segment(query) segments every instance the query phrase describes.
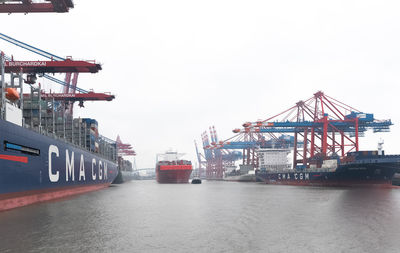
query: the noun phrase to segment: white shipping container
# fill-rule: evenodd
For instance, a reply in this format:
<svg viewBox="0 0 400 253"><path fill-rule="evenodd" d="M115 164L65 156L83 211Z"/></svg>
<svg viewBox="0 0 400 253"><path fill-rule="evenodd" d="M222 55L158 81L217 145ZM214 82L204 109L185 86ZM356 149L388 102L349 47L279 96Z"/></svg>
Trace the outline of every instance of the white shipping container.
<svg viewBox="0 0 400 253"><path fill-rule="evenodd" d="M333 160L324 160L322 166L322 168L325 168L336 169L338 165L337 164L337 160L335 159L331 159Z"/></svg>
<svg viewBox="0 0 400 253"><path fill-rule="evenodd" d="M284 149L260 149L262 150L258 150L259 163L259 167L261 168L272 169L282 169L290 167L290 163L288 157L289 152L290 154L290 150Z"/></svg>

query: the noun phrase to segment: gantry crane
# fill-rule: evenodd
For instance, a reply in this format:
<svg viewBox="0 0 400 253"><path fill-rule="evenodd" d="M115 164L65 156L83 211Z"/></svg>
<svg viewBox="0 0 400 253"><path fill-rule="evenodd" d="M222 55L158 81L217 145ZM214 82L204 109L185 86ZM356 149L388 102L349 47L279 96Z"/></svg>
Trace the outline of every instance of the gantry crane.
<svg viewBox="0 0 400 253"><path fill-rule="evenodd" d="M203 147L205 155L206 163L206 178L210 180L210 179L214 179L218 180L223 178L224 173L229 166L233 167L236 160L238 160L241 156L241 152L229 150L230 149L223 149L219 148L221 143L218 139L217 133L214 126L209 128L211 138L211 142L210 144L207 132L204 132L202 135Z"/></svg>
<svg viewBox="0 0 400 253"><path fill-rule="evenodd" d="M17 73L27 73L27 76L25 80L26 83L31 84L35 83L37 78L36 74L64 86L63 93L42 93L42 99L50 98L64 103L64 108L67 108L65 113L72 116L73 114L73 102L78 101L80 107L83 107L83 101L111 101L116 97L108 93L96 93L92 91L88 91L77 87L78 73L83 72L95 73L101 70L101 65L96 63L93 61L75 61L70 57L64 58L48 52L13 38L4 34L0 33L0 39L8 42L29 51L49 59L51 61L16 61L11 57L5 56L5 72L8 73L12 72ZM63 81L46 74L47 73L66 73L65 81ZM76 91L80 92L77 95Z"/></svg>
<svg viewBox="0 0 400 253"><path fill-rule="evenodd" d="M363 136L368 129L372 129L375 132L387 132L392 124L391 120L376 120L373 114L364 113L319 91L315 93L312 97L306 100L297 102L294 106L270 118L253 122L247 122L243 124L243 129L235 129L234 133L245 133L260 136L268 134L293 134L293 150L294 148L293 167L306 168L313 164L320 166L323 160L329 157L339 157L343 159L348 152L359 151L359 137ZM229 143L229 139L219 145L231 149L234 144Z"/></svg>
<svg viewBox="0 0 400 253"><path fill-rule="evenodd" d="M211 144L204 145L204 150L220 150L220 152L224 152L223 160L235 161L241 158L242 160L242 165L249 166L253 168L258 168L258 155L257 150L261 148L293 148L294 144L294 137L286 134L280 135L279 137L274 134L270 133L264 135L260 133L250 131L249 129L244 130L236 129L232 131L236 134L235 135L223 141L216 142L212 142ZM208 159L209 167L219 167L214 164L219 160L212 159ZM298 145L302 145L302 143L298 141ZM234 150L242 150L242 152L236 151ZM223 171L227 170L223 167Z"/></svg>
<svg viewBox="0 0 400 253"><path fill-rule="evenodd" d="M196 176L200 178L202 178L204 172L206 171L207 161L204 155L200 152L198 148L197 143L198 142L194 141L195 147L198 163L198 174Z"/></svg>
<svg viewBox="0 0 400 253"><path fill-rule="evenodd" d="M119 157L126 156L136 156L136 152L133 149L131 145L132 144L127 144L122 142L119 135L118 134L116 142L117 146L118 155Z"/></svg>

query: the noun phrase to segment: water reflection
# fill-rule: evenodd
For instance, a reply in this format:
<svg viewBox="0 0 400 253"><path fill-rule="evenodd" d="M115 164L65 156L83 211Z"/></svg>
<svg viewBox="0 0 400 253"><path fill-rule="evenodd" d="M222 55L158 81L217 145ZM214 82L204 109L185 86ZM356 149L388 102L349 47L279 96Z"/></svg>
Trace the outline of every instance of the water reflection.
<svg viewBox="0 0 400 253"><path fill-rule="evenodd" d="M139 181L60 201L35 205L0 213L1 252L194 252L379 252L397 252L400 245L399 240L400 232L398 215L400 207L400 189L368 189L277 186L249 183L217 182L205 182L201 185L161 185L151 181Z"/></svg>

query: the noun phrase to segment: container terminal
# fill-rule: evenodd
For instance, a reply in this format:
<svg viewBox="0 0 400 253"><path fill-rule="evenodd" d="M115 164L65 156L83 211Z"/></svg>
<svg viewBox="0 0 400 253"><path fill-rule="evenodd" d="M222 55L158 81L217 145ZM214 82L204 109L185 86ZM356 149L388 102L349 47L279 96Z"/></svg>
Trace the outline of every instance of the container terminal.
<svg viewBox="0 0 400 253"><path fill-rule="evenodd" d="M133 178L133 164L122 157L136 155L130 144L123 144L119 137L114 141L99 134L97 120L89 118L73 118L73 106L76 101L82 108L84 101L111 101L116 97L108 93L97 93L77 88L78 73L95 73L101 70L101 65L93 61L79 61L54 55L0 33L1 39L47 58L47 61L18 61L2 52L0 58L1 92L0 117L2 133L1 140L4 145L0 160L5 173L2 178L4 185L0 191L0 200L4 203L5 209L36 202L40 199L49 199L95 189L94 185L107 185L111 182L120 183ZM389 184L394 174L399 171L399 156L388 156L382 151L359 151L359 137L363 136L366 130L371 129L375 132L387 132L392 124L390 120L377 121L373 115L359 111L321 92L317 92L309 99L300 101L287 110L267 119L244 123L242 128L233 129L234 136L223 141L219 141L214 127L210 128L211 143L206 132L202 134L204 155L199 152L195 143L199 167L195 175L211 180L227 180L250 181L261 180L267 183L294 184L315 185ZM67 12L75 6L72 0L37 1L5 0L0 6L0 13ZM38 76L65 86L62 93L45 92L37 81ZM14 163L31 168L27 175L19 174ZM52 168L64 166L55 157L65 161L65 176ZM64 81L55 78L47 73L67 73ZM239 160L243 161L239 171L233 170L229 171ZM284 156L289 150L294 154L290 164ZM86 183L86 174L90 174L90 167L92 182ZM24 83L30 86L29 90L24 93ZM48 170L42 171L43 164L47 164ZM96 175L95 166L99 167ZM60 183L60 178L66 182Z"/></svg>
<svg viewBox="0 0 400 253"><path fill-rule="evenodd" d="M233 129L234 136L223 141L219 141L214 127L210 128L211 142L206 131L202 135L204 155L197 152L199 165L199 174L205 173L205 177L210 180L222 180L228 168L233 166L237 160L242 159L242 166L253 169L257 179L270 184L284 184L330 186L376 185L381 186L391 185L394 173L400 169L400 155L385 155L383 150L377 151L359 151L359 138L363 136L367 130L371 130L375 133L388 132L392 124L391 120L377 120L372 113L364 113L319 91L310 98L298 102L288 109L264 120L243 123L242 128ZM291 162L287 161L286 156L288 148L293 155Z"/></svg>

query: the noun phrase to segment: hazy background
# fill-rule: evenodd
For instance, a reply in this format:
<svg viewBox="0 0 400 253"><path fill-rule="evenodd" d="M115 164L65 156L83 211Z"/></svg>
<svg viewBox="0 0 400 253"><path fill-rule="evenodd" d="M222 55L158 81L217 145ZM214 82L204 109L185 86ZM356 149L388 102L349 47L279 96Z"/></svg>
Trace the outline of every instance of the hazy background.
<svg viewBox="0 0 400 253"><path fill-rule="evenodd" d="M171 147L188 154L188 158L195 160L194 138L201 145L200 134L214 124L221 140L233 136L232 129L240 127L243 122L265 119L290 107L296 102L310 97L319 90L362 111L375 114L378 119L391 118L395 124L389 134L369 134L361 140L361 149L376 149L378 138L384 138L386 153L400 153L399 139L400 135L399 97L400 63L400 3L396 1L239 1L175 1L136 1L74 0L75 8L65 14L0 14L0 32L60 56L72 56L77 59L95 60L103 64L103 70L97 74L80 74L78 86L85 89L93 88L97 92L109 91L117 95L114 102L86 102L84 108L75 107L75 116L96 118L99 122L99 130L101 134L114 139L120 134L122 141L131 143L138 154L137 167L154 167L156 153L161 153ZM0 49L20 60L37 60L41 58L0 40ZM50 81L40 80L47 88Z"/></svg>

